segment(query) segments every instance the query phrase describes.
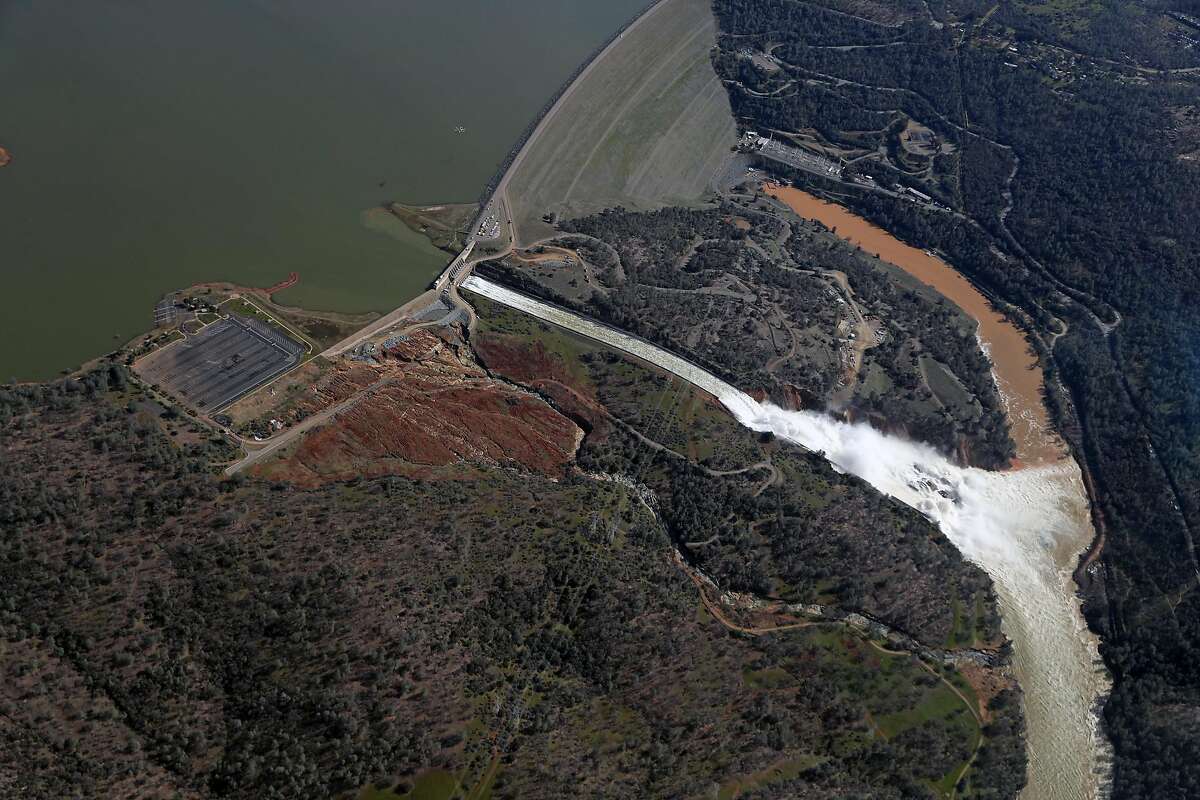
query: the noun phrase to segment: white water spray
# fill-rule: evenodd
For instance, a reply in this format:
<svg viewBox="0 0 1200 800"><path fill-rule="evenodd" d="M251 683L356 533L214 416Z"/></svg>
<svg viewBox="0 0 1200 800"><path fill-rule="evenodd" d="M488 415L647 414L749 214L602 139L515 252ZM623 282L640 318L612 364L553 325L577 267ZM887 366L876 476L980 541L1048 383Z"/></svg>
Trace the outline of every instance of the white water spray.
<svg viewBox="0 0 1200 800"><path fill-rule="evenodd" d="M813 412L794 412L759 403L739 392L720 399L742 424L756 431L766 431L822 454L838 469L861 477L880 491L918 510L934 521L957 548L992 577L999 596L1004 629L1014 646L1014 663L1025 694L1028 734L1029 784L1022 796L1025 800L1089 798L1099 790L1095 769L1103 747L1093 707L1096 696L1105 689L1104 673L1097 669L1095 643L1085 628L1070 573L1082 527L1091 528L1078 467L1070 459L1009 473L959 467L928 447L888 436L864 424L847 424Z"/></svg>
<svg viewBox="0 0 1200 800"><path fill-rule="evenodd" d="M1091 539L1090 518L1079 469L1071 459L1012 472L994 472L957 466L933 449L879 432L867 425L845 423L815 412L786 410L758 401L685 359L623 332L473 276L464 281L464 288L624 351L667 370L714 395L740 423L754 431L767 432L823 455L839 470L859 476L880 491L926 514L964 555L987 572L997 588L1005 633L1013 641L1015 669L1025 694L1029 779L1021 800L1084 800L1098 794L1097 764L1106 745L1099 733L1093 709L1096 697L1106 689L1106 676L1097 665L1096 643L1084 626L1070 573L1077 554Z"/></svg>

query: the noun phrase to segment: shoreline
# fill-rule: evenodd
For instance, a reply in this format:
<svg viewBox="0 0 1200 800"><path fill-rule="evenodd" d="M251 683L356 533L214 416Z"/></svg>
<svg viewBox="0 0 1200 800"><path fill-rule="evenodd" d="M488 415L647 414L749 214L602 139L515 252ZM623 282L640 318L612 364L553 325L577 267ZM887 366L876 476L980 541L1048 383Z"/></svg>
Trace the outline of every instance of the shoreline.
<svg viewBox="0 0 1200 800"><path fill-rule="evenodd" d="M493 202L505 195L509 181L532 147L565 102L596 65L613 49L623 36L647 19L664 4L667 0L653 0L647 6L610 35L608 39L589 55L564 82L545 104L519 137L480 194L478 214L472 222L472 230L476 230ZM513 246L518 245L512 223L509 228L513 230Z"/></svg>
<svg viewBox="0 0 1200 800"><path fill-rule="evenodd" d="M263 304L267 310L280 316L295 324L294 317L355 327L355 332L363 329L383 316L378 312L365 312L359 313L330 311L285 305L274 300L269 288L248 286L224 281L208 281L197 283L168 292L162 297L179 296L215 292L250 297ZM136 348L144 340L173 330L176 325L145 328L107 352L82 362L78 367L62 374L58 377L68 377L83 374L103 364L112 363L124 363L113 356ZM17 385L37 385L47 382L43 380L17 381Z"/></svg>
<svg viewBox="0 0 1200 800"><path fill-rule="evenodd" d="M584 58L533 116L526 128L515 140L494 172L487 178L480 196L480 206L467 229L469 238L490 203L502 199L504 188L525 155L565 100L598 62L606 56L625 34L657 11L667 0L651 0L609 35ZM343 312L330 307L284 304L267 294L267 298L283 312L358 324L360 328L411 304L427 292L429 284L423 280L421 284L408 292L401 293L386 306L363 312ZM52 374L36 377L29 373L13 377L20 384L36 384L68 375L74 375L97 363L104 362L115 347L110 342L98 344L95 349L81 354L79 361L73 360L58 364ZM186 292L198 286L218 285L229 281L214 280L201 282L185 288L166 288L165 293ZM156 328L151 327L142 328L135 320L130 325L139 332L128 341L138 341ZM12 162L11 152L0 145L0 168ZM448 258L440 269L429 272L428 281L434 281L452 260ZM239 291L254 292L262 298L263 288L238 285ZM470 204L468 200L435 204L446 206ZM284 287L271 287L274 292L294 288L294 284ZM429 237L414 230L426 242ZM120 347L125 348L129 343L122 340ZM429 241L430 248L437 249L436 245Z"/></svg>

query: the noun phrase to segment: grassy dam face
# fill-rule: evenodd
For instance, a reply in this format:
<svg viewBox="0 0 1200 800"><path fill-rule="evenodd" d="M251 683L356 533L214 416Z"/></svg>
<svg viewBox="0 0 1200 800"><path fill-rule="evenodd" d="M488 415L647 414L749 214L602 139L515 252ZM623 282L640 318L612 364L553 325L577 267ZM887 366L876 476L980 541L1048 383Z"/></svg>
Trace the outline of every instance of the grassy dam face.
<svg viewBox="0 0 1200 800"><path fill-rule="evenodd" d="M817 412L785 410L755 399L683 358L615 329L474 276L463 283L465 289L638 357L688 381L716 397L741 424L754 431L766 431L824 456L835 468L862 478L881 492L924 513L966 557L990 574L999 595L1004 631L1014 644L1014 667L1025 694L1029 770L1023 800L1083 800L1097 795L1099 780L1097 769L1107 744L1100 733L1094 704L1107 687L1107 675L1099 668L1096 641L1085 628L1071 575L1077 555L1090 543L1093 533L1081 475L1074 460L1064 459L1003 473L958 466L931 448L885 434L865 424L849 424Z"/></svg>

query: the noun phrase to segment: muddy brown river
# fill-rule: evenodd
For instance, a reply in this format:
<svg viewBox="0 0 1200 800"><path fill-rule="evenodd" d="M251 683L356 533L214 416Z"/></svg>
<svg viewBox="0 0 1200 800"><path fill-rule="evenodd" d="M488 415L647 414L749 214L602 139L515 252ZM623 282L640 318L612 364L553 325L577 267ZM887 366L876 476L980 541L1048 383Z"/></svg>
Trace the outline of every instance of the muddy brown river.
<svg viewBox="0 0 1200 800"><path fill-rule="evenodd" d="M1017 463L1006 473L975 472L964 480L977 486L977 517L956 521L938 517L943 529L964 554L988 571L996 585L1006 633L1013 642L1015 672L1025 692L1029 781L1021 800L1080 800L1096 797L1107 782L1108 743L1099 732L1095 701L1110 685L1098 656L1096 639L1084 626L1072 574L1079 556L1095 537L1081 471L1052 427L1042 397L1044 376L1022 330L996 309L973 284L944 261L904 242L842 207L821 200L801 190L768 184L765 190L802 217L819 221L845 240L894 265L938 291L977 321L980 343L992 361L994 379L1003 400L1017 452ZM872 480L881 489L903 499L903 482ZM942 466L947 476L956 474L952 468Z"/></svg>
<svg viewBox="0 0 1200 800"><path fill-rule="evenodd" d="M944 261L897 239L886 231L841 207L794 188L768 185L767 192L787 205L801 217L820 221L845 240L898 267L948 298L979 323L979 337L994 366L994 377L1005 405L1019 462L1026 465L1052 462L1067 456L1064 444L1052 430L1042 398L1043 381L1036 357L1022 331L995 308L971 282Z"/></svg>

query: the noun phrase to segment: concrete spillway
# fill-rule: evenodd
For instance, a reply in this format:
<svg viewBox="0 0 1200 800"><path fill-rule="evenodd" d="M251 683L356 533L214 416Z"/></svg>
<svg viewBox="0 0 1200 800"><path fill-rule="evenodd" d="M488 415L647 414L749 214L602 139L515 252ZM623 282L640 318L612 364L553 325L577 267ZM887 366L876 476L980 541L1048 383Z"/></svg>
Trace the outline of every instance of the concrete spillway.
<svg viewBox="0 0 1200 800"><path fill-rule="evenodd" d="M566 329L641 358L678 376L716 397L739 421L745 416L752 416L758 405L752 398L704 369L664 349L607 325L517 292L472 274L461 284L462 288Z"/></svg>
<svg viewBox="0 0 1200 800"><path fill-rule="evenodd" d="M1093 709L1097 696L1107 688L1105 674L1096 668L1096 643L1084 627L1069 570L1075 555L1065 543L1080 541L1080 526L1090 526L1087 502L1077 465L1070 459L1012 472L994 472L958 466L929 447L884 434L866 425L845 423L815 412L786 410L758 401L700 367L661 348L590 319L473 276L463 283L465 289L635 356L679 376L717 398L739 422L751 430L766 431L825 456L836 469L859 476L880 491L926 514L967 558L989 573L999 594L1004 629L1014 646L1014 666L1025 692L1029 770L1024 800L1082 800L1098 793L1097 765L1104 747Z"/></svg>

